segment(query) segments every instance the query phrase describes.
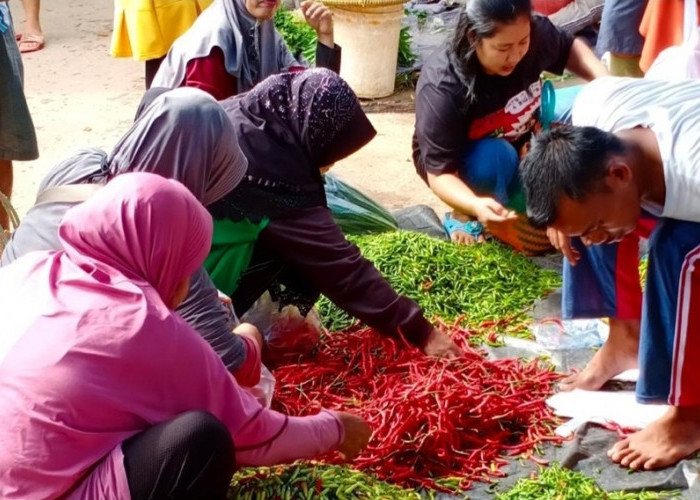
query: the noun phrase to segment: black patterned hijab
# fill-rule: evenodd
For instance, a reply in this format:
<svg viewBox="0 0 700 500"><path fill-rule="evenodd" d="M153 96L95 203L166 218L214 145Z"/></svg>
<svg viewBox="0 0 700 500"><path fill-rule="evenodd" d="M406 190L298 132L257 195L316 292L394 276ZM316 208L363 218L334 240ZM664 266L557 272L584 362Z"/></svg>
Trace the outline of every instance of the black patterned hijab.
<svg viewBox="0 0 700 500"><path fill-rule="evenodd" d="M247 176L299 186L311 184L319 185L321 181L319 170L357 151L375 136L376 132L363 111L356 96L344 80L331 70L319 68L311 70L281 74L269 77L247 93L222 101L224 108L233 122L241 148L249 161Z"/></svg>

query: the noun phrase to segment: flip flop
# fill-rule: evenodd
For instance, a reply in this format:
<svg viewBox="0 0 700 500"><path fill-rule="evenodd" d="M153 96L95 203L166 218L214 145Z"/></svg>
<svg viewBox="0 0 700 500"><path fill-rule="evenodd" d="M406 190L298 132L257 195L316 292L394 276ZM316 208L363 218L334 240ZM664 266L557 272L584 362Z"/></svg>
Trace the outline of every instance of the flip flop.
<svg viewBox="0 0 700 500"><path fill-rule="evenodd" d="M452 238L452 234L456 231L462 231L474 237L475 239L483 233L483 226L477 221L473 220L465 221L461 221L455 218L453 218L451 213L447 212L444 216L443 226L450 239Z"/></svg>
<svg viewBox="0 0 700 500"><path fill-rule="evenodd" d="M18 43L19 49L21 53L26 53L38 51L44 48L44 35L28 34L23 34L20 39Z"/></svg>

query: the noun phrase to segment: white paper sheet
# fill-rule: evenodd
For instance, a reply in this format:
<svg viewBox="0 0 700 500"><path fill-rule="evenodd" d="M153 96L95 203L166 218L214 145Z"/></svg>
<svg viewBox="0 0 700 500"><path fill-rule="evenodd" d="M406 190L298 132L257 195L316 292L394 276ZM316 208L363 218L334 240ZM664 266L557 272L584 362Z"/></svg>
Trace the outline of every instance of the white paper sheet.
<svg viewBox="0 0 700 500"><path fill-rule="evenodd" d="M556 415L573 419L558 428L557 433L564 436L568 436L580 426L587 422L601 423L614 422L623 427L643 428L653 421L661 417L667 409L668 405L653 405L636 403L634 391L617 391L613 392L576 390L569 392L559 392L547 400L548 405L553 408Z"/></svg>

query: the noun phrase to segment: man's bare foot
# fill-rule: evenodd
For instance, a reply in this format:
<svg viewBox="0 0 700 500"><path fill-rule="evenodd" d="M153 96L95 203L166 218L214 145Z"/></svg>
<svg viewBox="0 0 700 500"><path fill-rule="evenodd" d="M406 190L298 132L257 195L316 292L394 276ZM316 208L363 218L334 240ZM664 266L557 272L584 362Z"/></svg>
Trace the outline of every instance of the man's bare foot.
<svg viewBox="0 0 700 500"><path fill-rule="evenodd" d="M608 339L602 347L593 357L586 367L581 372L570 375L560 382L559 389L563 391L570 391L575 389L592 390L598 390L609 380L623 371L638 367L639 329L639 320L622 320L610 319L610 334Z"/></svg>
<svg viewBox="0 0 700 500"><path fill-rule="evenodd" d="M608 456L615 462L634 470L641 469L649 470L667 467L692 454L700 449L700 405L691 407L672 407L659 419L653 422L646 428L615 444L608 452Z"/></svg>

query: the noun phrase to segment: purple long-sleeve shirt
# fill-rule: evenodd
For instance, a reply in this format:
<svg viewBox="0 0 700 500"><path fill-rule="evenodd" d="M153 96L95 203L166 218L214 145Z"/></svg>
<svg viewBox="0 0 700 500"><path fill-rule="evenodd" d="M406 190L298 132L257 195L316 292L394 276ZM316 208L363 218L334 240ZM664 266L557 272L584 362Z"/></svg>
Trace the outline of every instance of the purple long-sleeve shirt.
<svg viewBox="0 0 700 500"><path fill-rule="evenodd" d="M319 206L305 209L298 209L288 216L273 219L261 233L258 242L274 252L284 262L343 310L386 335L396 336L400 333L413 344L422 348L434 326L426 320L418 304L406 297L399 295L383 277L373 264L362 256L358 248L347 240L341 230L334 221L329 208Z"/></svg>

